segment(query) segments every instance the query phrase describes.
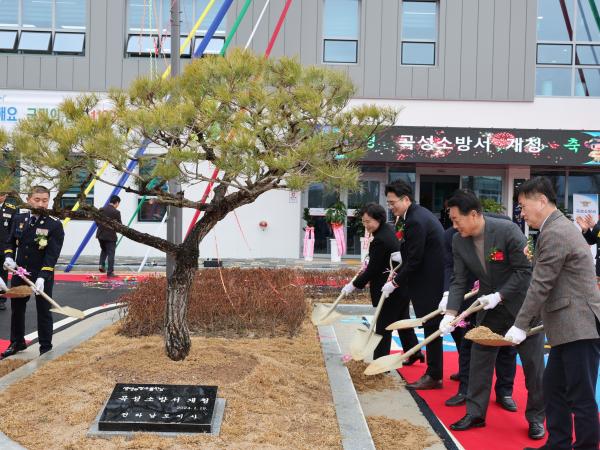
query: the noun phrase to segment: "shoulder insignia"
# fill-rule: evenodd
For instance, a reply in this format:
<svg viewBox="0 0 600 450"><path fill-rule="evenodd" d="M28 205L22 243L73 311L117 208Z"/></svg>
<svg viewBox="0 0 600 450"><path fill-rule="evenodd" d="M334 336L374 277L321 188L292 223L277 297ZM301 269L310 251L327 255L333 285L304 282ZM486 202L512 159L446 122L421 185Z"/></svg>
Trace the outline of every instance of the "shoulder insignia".
<svg viewBox="0 0 600 450"><path fill-rule="evenodd" d="M5 203L5 206L9 208L17 210L15 209L17 209L16 206L13 205L9 203Z"/></svg>

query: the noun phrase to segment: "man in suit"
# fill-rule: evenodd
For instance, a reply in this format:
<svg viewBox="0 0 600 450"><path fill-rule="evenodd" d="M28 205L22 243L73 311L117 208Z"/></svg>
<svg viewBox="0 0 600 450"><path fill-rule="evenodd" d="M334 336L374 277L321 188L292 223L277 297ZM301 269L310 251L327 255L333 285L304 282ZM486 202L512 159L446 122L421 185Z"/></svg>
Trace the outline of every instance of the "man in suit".
<svg viewBox="0 0 600 450"><path fill-rule="evenodd" d="M517 412L517 406L512 397L514 381L516 370L516 358L517 352L515 348L510 345L499 349L495 365L496 379L494 388L497 403L504 409L511 412ZM469 321L466 327L458 327L452 333L459 355L459 372L449 377L459 382L458 393L445 401L445 406L458 406L466 403L472 341L464 338L465 333L474 327L473 321ZM452 242L457 230L453 228L447 228L444 234L445 243L444 266L444 296L438 307L445 312L447 308L448 291L454 270L454 260L452 252ZM494 217L506 220L511 220L508 216L491 213L483 213L487 217ZM460 313L471 305L475 299L463 302ZM470 286L475 283L476 277L471 274L466 284Z"/></svg>
<svg viewBox="0 0 600 450"><path fill-rule="evenodd" d="M397 287L400 291L399 298L402 310L408 307L411 300L417 316L421 317L437 309L437 304L443 293L443 247L444 231L438 219L428 210L414 203L412 187L401 179L385 186L387 202L395 216L400 217L403 221L403 242L401 248L403 264L392 281L385 284L381 291L389 293L393 292ZM442 338L437 338L427 345L427 370L420 379L406 386L410 389L442 389L443 369L443 357ZM426 338L437 330L440 320L439 316L423 324Z"/></svg>
<svg viewBox="0 0 600 450"><path fill-rule="evenodd" d="M390 268L390 258L397 263L401 263L400 243L395 234L393 225L386 223L386 212L383 207L375 203L369 203L362 208L359 214L365 229L374 237L369 246L369 256L367 265L354 281L347 284L342 290L347 295L351 293L357 288L362 289L369 283L372 304L375 308L381 299L382 294L381 289L388 279ZM389 324L401 319L399 308L400 304L395 291L385 302L380 312L376 325L376 333L383 338L374 350L373 359L390 354L392 332L385 329ZM404 335L400 332L400 337L403 349L407 351L418 343L416 336L410 329L412 333ZM409 362L409 366L418 359L424 360L424 355L418 354Z"/></svg>
<svg viewBox="0 0 600 450"><path fill-rule="evenodd" d="M9 236L4 244L4 252L5 256L4 267L13 270L17 269L17 264L29 272L28 278L35 281L35 294L40 355L52 350L52 341L53 325L50 303L40 295L41 291L51 297L54 280L54 269L61 251L64 239L64 233L61 221L41 211L47 210L50 196L49 190L43 186L33 186L27 200L29 207L36 210L15 215ZM0 356L4 358L26 349L26 343L24 338L26 305L28 297L11 298L11 322L10 345ZM26 285L25 281L14 274L11 283L12 287Z"/></svg>
<svg viewBox="0 0 600 450"><path fill-rule="evenodd" d="M597 246L596 253L595 271L597 277L600 277L600 222L596 221L589 213L584 217L577 217L576 220L577 224L581 227L583 235L588 244Z"/></svg>
<svg viewBox="0 0 600 450"><path fill-rule="evenodd" d="M99 271L103 273L106 269L107 277L114 277L114 262L117 239L117 235L115 231L101 224L96 223L98 227L96 237L98 239L101 249L99 265ZM113 195L109 200L109 204L99 210L105 216L121 223L121 215L117 208L118 208L121 200L119 196ZM105 265L107 261L108 263L107 268Z"/></svg>
<svg viewBox="0 0 600 450"><path fill-rule="evenodd" d="M449 201L450 216L458 232L453 239L454 275L449 289L448 308L439 328L445 335L455 330L449 325L459 310L465 294L472 287L467 283L471 273L479 279L479 292L482 296L478 299L484 306L484 310L477 314L476 323L487 327L501 336L510 328L521 306L531 278L531 266L523 251L526 244L526 238L518 227L510 221L483 216L481 203L471 191L458 190ZM453 430L460 431L485 426L485 418L489 401L494 367L499 347L489 347L473 343L472 347L466 405L466 416L450 426ZM544 415L541 384L543 371L543 335L538 335L528 340L517 348L522 361L528 395L528 399L525 414L529 424L529 436L534 439L541 439L545 433L543 425Z"/></svg>
<svg viewBox="0 0 600 450"><path fill-rule="evenodd" d="M543 388L547 419L548 439L543 449L569 449L598 450L600 431L595 393L600 357L600 294L597 287L592 256L587 244L573 223L556 209L556 195L549 180L543 177L537 177L522 184L519 190L519 202L522 208L521 214L529 225L540 230L533 256L533 276L523 304L512 327L507 331L505 338L521 345L535 338L526 336L526 332L540 315L551 348L543 381Z"/></svg>
<svg viewBox="0 0 600 450"><path fill-rule="evenodd" d="M17 209L13 204L6 202L7 197L7 193L5 192L0 193L0 212L1 216L0 231L0 242L5 242L10 232L14 215L17 213ZM5 283L8 279L8 271L3 267L4 261L4 254L0 254L0 290L8 290ZM0 296L0 310L6 310L6 298Z"/></svg>

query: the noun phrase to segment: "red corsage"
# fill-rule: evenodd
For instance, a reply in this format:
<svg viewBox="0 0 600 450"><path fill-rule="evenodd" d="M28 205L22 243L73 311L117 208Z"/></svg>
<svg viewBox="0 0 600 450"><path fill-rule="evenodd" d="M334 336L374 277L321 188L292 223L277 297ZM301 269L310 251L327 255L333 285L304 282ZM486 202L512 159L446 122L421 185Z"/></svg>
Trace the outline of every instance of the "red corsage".
<svg viewBox="0 0 600 450"><path fill-rule="evenodd" d="M488 261L495 262L499 262L504 261L505 257L503 251L500 250L494 247L495 248L492 248L488 257Z"/></svg>
<svg viewBox="0 0 600 450"><path fill-rule="evenodd" d="M403 240L404 238L404 223L402 220L398 219L395 225L396 232L395 234L398 240Z"/></svg>

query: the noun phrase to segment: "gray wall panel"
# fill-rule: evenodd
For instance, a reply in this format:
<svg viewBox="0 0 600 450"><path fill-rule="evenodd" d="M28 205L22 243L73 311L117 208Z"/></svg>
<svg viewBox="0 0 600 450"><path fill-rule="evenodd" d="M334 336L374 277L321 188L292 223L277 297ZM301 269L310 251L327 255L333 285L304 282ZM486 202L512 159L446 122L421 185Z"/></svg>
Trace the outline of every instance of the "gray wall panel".
<svg viewBox="0 0 600 450"><path fill-rule="evenodd" d="M16 89L24 89L24 77L23 73L24 67L24 56L12 56L12 55L8 57L8 65L7 80L6 87Z"/></svg>
<svg viewBox="0 0 600 450"><path fill-rule="evenodd" d="M23 81L23 85L24 89L39 89L40 87L41 69L40 71L41 65L40 60L41 56L37 55L28 55L23 58L24 64L23 74L24 76Z"/></svg>
<svg viewBox="0 0 600 450"><path fill-rule="evenodd" d="M41 60L40 74L41 72L40 87L42 89L49 90L53 90L57 89L57 58L51 57L42 57Z"/></svg>
<svg viewBox="0 0 600 450"><path fill-rule="evenodd" d="M57 67L56 71L57 83L57 90L73 90L73 79L74 71L73 73L74 61L75 57L62 57L57 59Z"/></svg>
<svg viewBox="0 0 600 450"><path fill-rule="evenodd" d="M302 64L309 65L317 64L317 61L322 61L322 21L318 19L322 10L320 1L303 1L301 4L302 9L300 21L300 36L299 40L302 40L300 60Z"/></svg>
<svg viewBox="0 0 600 450"><path fill-rule="evenodd" d="M298 37L301 36L301 26L302 2L295 1L291 4L282 30L279 38L284 46L284 53L286 56L300 58L300 51L302 43Z"/></svg>
<svg viewBox="0 0 600 450"><path fill-rule="evenodd" d="M536 0L527 0L526 38L524 44L526 48L524 70L524 89L523 100L530 101L534 101L535 89L535 75L536 53L536 43L537 5Z"/></svg>
<svg viewBox="0 0 600 450"><path fill-rule="evenodd" d="M396 74L399 62L398 57L399 53L397 49L398 47L399 35L397 32L397 19L399 6L399 2L392 2L383 0L382 11L381 31L382 35L381 46L381 57L380 90L379 95L384 98L392 98L395 96Z"/></svg>
<svg viewBox="0 0 600 450"><path fill-rule="evenodd" d="M96 0L91 2L89 7L91 15L94 19L91 22L89 28L89 37L87 47L89 60L91 65L89 73L89 85L91 90L98 91L106 90L107 40L108 37L107 28L117 24L113 24L112 20L108 20L107 11L107 4L105 0ZM121 59L123 54L117 54L110 57ZM120 30L123 28L115 26L115 28Z"/></svg>
<svg viewBox="0 0 600 450"><path fill-rule="evenodd" d="M254 52L261 55L265 52L270 34L270 29L269 20L271 12L271 9L277 9L278 2L275 0L271 0L267 9L257 29L250 46ZM260 2L254 1L252 5L255 24L258 19L264 5L264 2Z"/></svg>
<svg viewBox="0 0 600 450"><path fill-rule="evenodd" d="M265 49L275 30L277 22L283 11L285 0L272 0L269 9L269 15L264 20L268 19L269 26L267 38L265 42ZM274 58L281 57L284 53L284 48L285 30L287 19L286 15L286 20L280 30L274 43L270 56Z"/></svg>
<svg viewBox="0 0 600 450"><path fill-rule="evenodd" d="M373 98L379 97L380 91L379 87L382 68L381 46L382 44L382 0L368 0L368 8L366 7L365 2L361 2L362 7L361 16L361 29L364 45L364 50L360 52L359 63L364 69L364 76L362 86L362 97Z"/></svg>
<svg viewBox="0 0 600 450"><path fill-rule="evenodd" d="M399 66L397 73L396 80L396 97L402 99L407 99L412 97L412 87L413 71L412 67L407 67Z"/></svg>
<svg viewBox="0 0 600 450"><path fill-rule="evenodd" d="M423 67L413 67L412 93L412 97L418 99L428 99L428 75L430 69Z"/></svg>
<svg viewBox="0 0 600 450"><path fill-rule="evenodd" d="M478 12L478 0L463 0L462 26L461 27L462 33L460 85L460 99L471 100L476 99L477 71L477 44L478 24L477 20Z"/></svg>
<svg viewBox="0 0 600 450"><path fill-rule="evenodd" d="M125 6L122 2L108 1L106 12L108 23L104 26L107 31L106 49L105 51L107 56L106 65L104 72L106 77L105 84L106 89L122 87L122 77L125 45L127 36L125 20ZM124 35L120 30L123 30Z"/></svg>
<svg viewBox="0 0 600 450"><path fill-rule="evenodd" d="M462 28L462 0L455 0L446 12L446 17L445 48L443 63L444 63L444 98L449 99L460 99L461 63L461 50Z"/></svg>
<svg viewBox="0 0 600 450"><path fill-rule="evenodd" d="M509 59L509 50L511 23L511 1L496 1L494 4L494 28L493 37L494 41L493 50L493 74L492 97L495 100L506 100L508 97L508 81Z"/></svg>
<svg viewBox="0 0 600 450"><path fill-rule="evenodd" d="M493 40L494 32L494 4L493 0L479 0L478 17L478 36L477 59L474 63L477 65L477 85L476 98L479 100L490 100L492 96L493 68L493 56L494 44Z"/></svg>
<svg viewBox="0 0 600 450"><path fill-rule="evenodd" d="M127 87L138 75L138 66L139 68L138 59L140 58L127 58L123 60L122 82L122 86Z"/></svg>
<svg viewBox="0 0 600 450"><path fill-rule="evenodd" d="M7 84L8 62L8 57L3 55L0 55L0 86L6 86Z"/></svg>
<svg viewBox="0 0 600 450"><path fill-rule="evenodd" d="M79 91L83 91L90 90L89 78L90 76L90 68L89 59L87 58L76 57L73 61L73 90Z"/></svg>
<svg viewBox="0 0 600 450"><path fill-rule="evenodd" d="M526 61L526 48L524 44L526 41L526 25L527 3L522 0L511 0L510 43L509 51L508 84L508 98L523 98L524 92L524 68Z"/></svg>

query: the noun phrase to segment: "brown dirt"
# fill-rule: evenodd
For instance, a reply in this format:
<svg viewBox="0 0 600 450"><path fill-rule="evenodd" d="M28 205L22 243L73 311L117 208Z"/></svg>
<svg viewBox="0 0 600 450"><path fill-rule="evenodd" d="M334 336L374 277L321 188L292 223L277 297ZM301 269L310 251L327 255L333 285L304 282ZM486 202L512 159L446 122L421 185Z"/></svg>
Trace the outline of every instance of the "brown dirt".
<svg viewBox="0 0 600 450"><path fill-rule="evenodd" d="M231 339L192 337L192 351L186 361L174 362L165 357L163 339L159 336L131 338L116 334L117 325L110 327L67 354L45 365L31 376L10 387L0 395L1 430L11 438L31 450L132 449L280 449L292 447L296 449L340 449L341 440L318 338L313 326L305 321L297 338ZM114 438L109 440L88 438L86 432L117 382L132 382L219 385L218 396L226 399L225 417L219 437L202 435L190 437L167 438L138 434L132 439Z"/></svg>
<svg viewBox="0 0 600 450"><path fill-rule="evenodd" d="M14 359L10 358L12 359L7 359L0 361L0 378L17 369L25 364L29 362L29 360L19 359Z"/></svg>
<svg viewBox="0 0 600 450"><path fill-rule="evenodd" d="M348 360L345 364L349 372L356 390L359 392L364 392L374 390L378 391L388 389L399 389L400 383L391 376L386 373L369 376L365 375L364 372L368 364L363 361Z"/></svg>
<svg viewBox="0 0 600 450"><path fill-rule="evenodd" d="M465 338L472 340L504 340L504 336L495 333L488 328L484 326L479 326L470 330L466 333Z"/></svg>
<svg viewBox="0 0 600 450"><path fill-rule="evenodd" d="M414 425L404 420L397 420L379 416L366 417L366 419L377 450L422 450L434 444L438 439L429 433L425 427Z"/></svg>

